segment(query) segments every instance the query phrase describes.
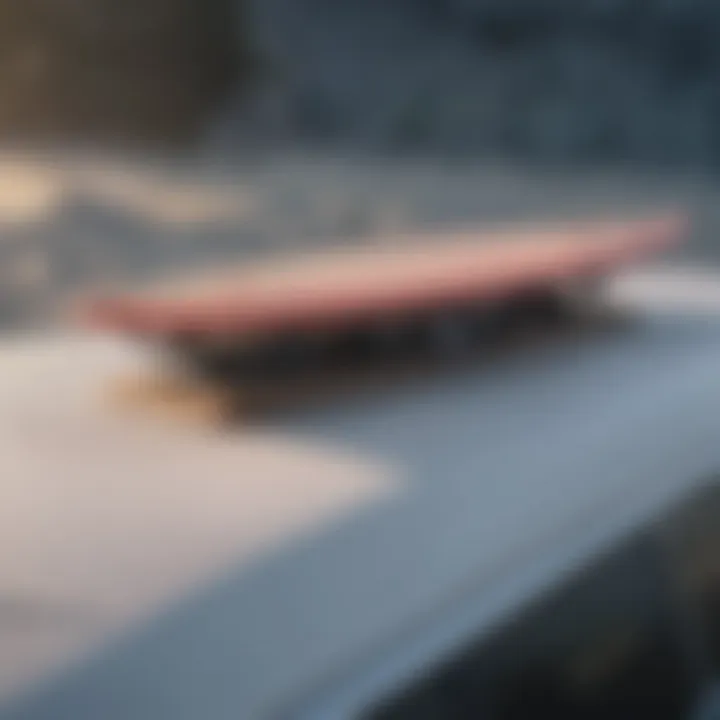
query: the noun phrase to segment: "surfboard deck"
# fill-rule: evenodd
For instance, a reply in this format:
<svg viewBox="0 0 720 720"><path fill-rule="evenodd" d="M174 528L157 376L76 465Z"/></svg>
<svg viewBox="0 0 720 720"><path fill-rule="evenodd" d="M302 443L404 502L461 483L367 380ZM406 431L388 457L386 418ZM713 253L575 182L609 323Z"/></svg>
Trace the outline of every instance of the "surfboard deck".
<svg viewBox="0 0 720 720"><path fill-rule="evenodd" d="M433 237L402 238L391 244L325 252L228 268L165 281L121 295L90 298L81 305L81 318L91 326L148 337L187 335L248 337L300 332L332 331L360 323L471 303L492 303L534 290L602 276L674 244L682 231L682 219L675 215L628 221L599 222L535 229L447 234Z"/></svg>

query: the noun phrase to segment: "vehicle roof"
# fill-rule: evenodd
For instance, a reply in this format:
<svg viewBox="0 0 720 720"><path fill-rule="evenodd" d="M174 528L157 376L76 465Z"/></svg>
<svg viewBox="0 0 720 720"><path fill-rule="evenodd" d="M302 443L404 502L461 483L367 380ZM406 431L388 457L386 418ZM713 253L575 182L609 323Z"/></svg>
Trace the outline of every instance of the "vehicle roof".
<svg viewBox="0 0 720 720"><path fill-rule="evenodd" d="M0 571L0 582L65 608L67 617L15 639L15 662L2 658L3 669L26 668L5 696L48 673L54 676L69 658L76 661L50 683L38 686L1 718L68 718L264 718L282 710L308 709L309 717L343 717L467 635L491 626L641 522L656 516L666 504L720 467L717 426L720 415L720 318L646 317L622 333L575 339L459 376L440 378L385 396L304 413L220 437L113 416L95 403L98 380L131 360L124 350L87 339L17 343L3 352L0 476L0 526L5 546L17 549L16 559Z"/></svg>

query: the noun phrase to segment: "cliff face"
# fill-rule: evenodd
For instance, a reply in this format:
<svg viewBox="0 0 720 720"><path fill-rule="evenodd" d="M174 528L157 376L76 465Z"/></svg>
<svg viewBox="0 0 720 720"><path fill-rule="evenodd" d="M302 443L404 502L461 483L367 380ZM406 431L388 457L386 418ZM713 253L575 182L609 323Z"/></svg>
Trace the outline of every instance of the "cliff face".
<svg viewBox="0 0 720 720"><path fill-rule="evenodd" d="M237 33L237 0L25 0L0 0L0 139L158 142L173 142L191 137L231 87L243 79L239 71L245 48Z"/></svg>
<svg viewBox="0 0 720 720"><path fill-rule="evenodd" d="M264 118L254 126L287 137L358 144L384 150L409 152L496 153L562 161L582 159L625 160L674 165L713 166L720 161L720 3L701 0L255 0L258 35L279 72L254 111Z"/></svg>

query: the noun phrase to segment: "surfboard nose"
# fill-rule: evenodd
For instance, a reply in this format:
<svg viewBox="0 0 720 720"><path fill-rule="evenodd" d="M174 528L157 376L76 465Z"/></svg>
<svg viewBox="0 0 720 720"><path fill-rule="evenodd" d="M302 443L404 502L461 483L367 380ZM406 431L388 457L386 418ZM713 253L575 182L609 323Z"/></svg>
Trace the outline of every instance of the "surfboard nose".
<svg viewBox="0 0 720 720"><path fill-rule="evenodd" d="M630 250L640 253L653 249L661 250L682 243L688 235L691 229L691 220L688 214L679 210L675 210L655 217L651 217L638 222L635 226L629 225L626 229L625 242L629 238L633 238L637 241L637 245L631 243Z"/></svg>

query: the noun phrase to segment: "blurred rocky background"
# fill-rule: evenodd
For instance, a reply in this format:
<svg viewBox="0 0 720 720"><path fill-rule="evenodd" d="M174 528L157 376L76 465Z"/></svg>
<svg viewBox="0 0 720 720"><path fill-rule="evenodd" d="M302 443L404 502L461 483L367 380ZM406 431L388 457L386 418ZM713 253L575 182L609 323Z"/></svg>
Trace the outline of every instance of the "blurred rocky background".
<svg viewBox="0 0 720 720"><path fill-rule="evenodd" d="M720 164L720 9L715 0L135 0L0 0L0 327L45 320L55 315L70 292L171 270L310 244L378 240L386 233L477 222L553 218L681 205L692 212L696 230L688 253L704 260L720 258L720 194L715 173Z"/></svg>
<svg viewBox="0 0 720 720"><path fill-rule="evenodd" d="M0 0L0 140L68 140L116 142L190 143L209 134L224 153L236 145L257 148L263 143L341 144L385 153L507 155L550 161L626 161L713 168L720 163L720 4L712 0L242 0Z"/></svg>
<svg viewBox="0 0 720 720"><path fill-rule="evenodd" d="M243 88L248 78L249 59L237 0L0 0L0 139L8 141L54 142L175 145L187 141L201 132L210 114L233 88Z"/></svg>
<svg viewBox="0 0 720 720"><path fill-rule="evenodd" d="M475 156L503 154L546 162L602 161L714 168L720 161L720 5L712 0L263 0L255 6L255 33L278 69L257 108L263 119L256 126L313 142L341 141L383 152ZM242 113L236 113L225 142L242 121Z"/></svg>

